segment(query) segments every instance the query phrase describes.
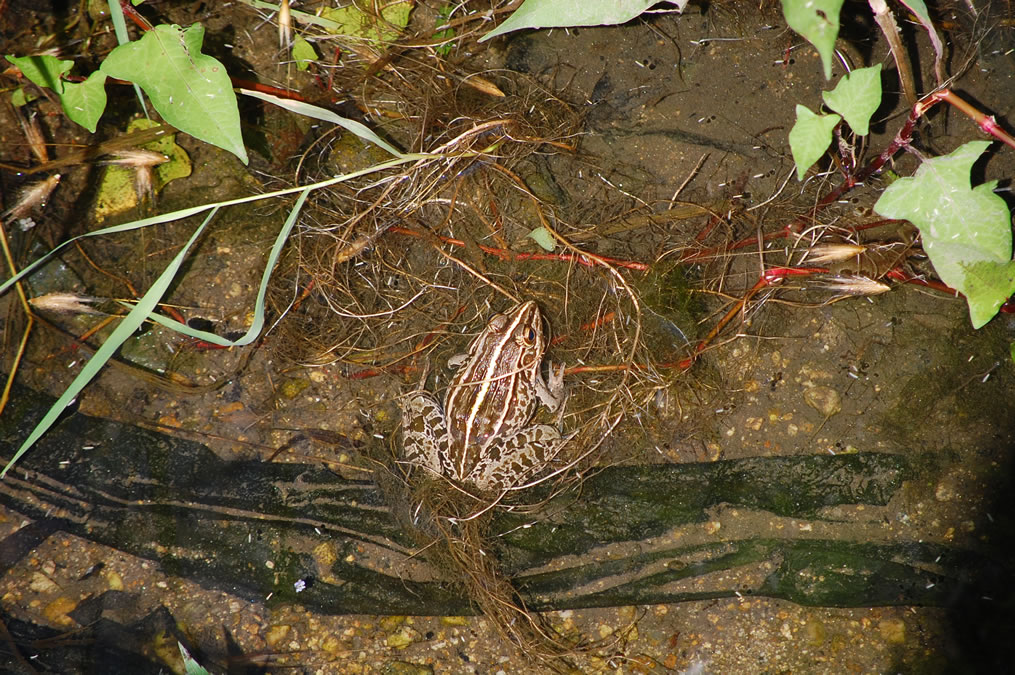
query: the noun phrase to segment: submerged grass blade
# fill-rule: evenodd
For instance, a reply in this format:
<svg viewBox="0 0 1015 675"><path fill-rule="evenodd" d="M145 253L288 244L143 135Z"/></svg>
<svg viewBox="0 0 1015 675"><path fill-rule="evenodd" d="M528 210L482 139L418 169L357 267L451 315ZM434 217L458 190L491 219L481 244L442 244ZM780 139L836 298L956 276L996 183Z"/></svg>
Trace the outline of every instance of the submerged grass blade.
<svg viewBox="0 0 1015 675"><path fill-rule="evenodd" d="M217 206L209 214L151 287L138 302L131 312L126 315L105 342L100 346L71 383L50 409L0 473L0 478L4 477L8 471L20 458L56 421L61 413L77 396L81 391L98 373L115 352L144 322L152 312L172 282L189 251L218 211Z"/></svg>
<svg viewBox="0 0 1015 675"><path fill-rule="evenodd" d="M263 100L301 115L336 124L348 130L367 142L374 143L396 157L403 158L407 156L382 139L367 126L357 121L342 117L324 108L300 101L283 98L268 94L245 89L238 89L240 93Z"/></svg>
<svg viewBox="0 0 1015 675"><path fill-rule="evenodd" d="M70 239L56 247L40 258L24 268L15 276L0 284L0 296L19 280L28 276L64 248L78 240L89 237L120 233L155 225L175 221L217 208L283 196L308 190L321 189L357 177L380 171L413 161L434 157L434 155L418 154L410 154L354 172L304 186L299 186L262 194L192 207L123 224L89 232Z"/></svg>
<svg viewBox="0 0 1015 675"><path fill-rule="evenodd" d="M259 336L264 324L264 301L271 275L287 239L310 192L309 187L301 194L276 239L264 268L255 306L253 322L245 335L234 341L222 337L210 332L198 330L158 313L152 313L149 318L153 321L187 336L225 347L242 346L250 344Z"/></svg>
<svg viewBox="0 0 1015 675"><path fill-rule="evenodd" d="M264 301L269 280L286 241L308 196L312 191L357 177L434 156L414 154L407 155L354 172L309 185L296 187L259 195L197 206L87 233L64 242L0 285L0 295L21 279L27 276L66 246L81 238L123 232L177 220L208 211L208 215L186 244L149 289L84 366L81 371L50 409L0 473L1 480L20 458L55 422L63 411L98 373L119 347L148 319L187 335L225 346L241 346L249 344L257 338L264 326ZM175 278L189 250L217 212L222 207L292 194L298 191L300 195L275 241L266 263L256 301L254 322L247 333L237 341L229 341L210 333L193 329L158 314L154 311L166 290Z"/></svg>

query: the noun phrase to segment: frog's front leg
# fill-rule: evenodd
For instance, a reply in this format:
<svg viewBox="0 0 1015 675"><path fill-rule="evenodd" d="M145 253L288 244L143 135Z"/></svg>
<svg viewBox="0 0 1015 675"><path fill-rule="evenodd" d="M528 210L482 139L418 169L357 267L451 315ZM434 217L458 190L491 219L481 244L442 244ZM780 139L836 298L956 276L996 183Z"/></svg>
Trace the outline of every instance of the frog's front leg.
<svg viewBox="0 0 1015 675"><path fill-rule="evenodd" d="M552 361L549 365L550 376L546 381L540 376L534 380L535 392L540 401L553 413L562 405L564 398L564 386L563 382L564 372L564 364L562 363L557 371L554 371Z"/></svg>
<svg viewBox="0 0 1015 675"><path fill-rule="evenodd" d="M409 395L403 400L401 425L402 433L402 444L405 460L440 475L451 476L449 458L451 437L441 405L435 397L427 392L421 391Z"/></svg>
<svg viewBox="0 0 1015 675"><path fill-rule="evenodd" d="M523 485L549 465L564 443L558 429L548 425L533 425L490 445L467 478L483 490L502 490Z"/></svg>

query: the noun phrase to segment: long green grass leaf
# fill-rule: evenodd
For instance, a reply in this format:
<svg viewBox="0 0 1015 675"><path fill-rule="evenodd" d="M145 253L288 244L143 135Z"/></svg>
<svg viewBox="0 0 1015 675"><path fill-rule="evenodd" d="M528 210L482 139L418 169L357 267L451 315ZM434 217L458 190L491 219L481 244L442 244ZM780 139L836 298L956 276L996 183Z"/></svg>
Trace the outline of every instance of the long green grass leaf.
<svg viewBox="0 0 1015 675"><path fill-rule="evenodd" d="M213 333L194 329L175 320L153 312L150 317L152 321L186 335L225 347L244 346L252 343L260 334L264 324L264 301L272 273L287 239L310 192L308 187L299 197L277 237L265 265L255 305L253 322L245 335L234 341L223 338Z"/></svg>
<svg viewBox="0 0 1015 675"><path fill-rule="evenodd" d="M207 211L211 211L186 244L152 286L124 318L110 336L99 348L67 389L50 409L0 473L1 479L18 460L56 421L61 413L96 375L124 341L130 337L146 320L151 320L185 334L224 346L243 346L251 343L259 336L264 324L264 301L271 275L309 193L357 177L380 171L413 161L420 161L434 156L413 153L354 172L309 185L290 188L269 193L197 206L87 233L64 242L0 286L0 296L19 280L27 276L66 246L81 238L124 232L181 219ZM222 207L292 194L300 193L268 256L257 297L253 324L246 334L236 341L229 341L210 333L195 330L155 313L155 308L178 272L189 250L217 212Z"/></svg>
<svg viewBox="0 0 1015 675"><path fill-rule="evenodd" d="M75 237L64 242L21 270L17 275L0 284L0 296L18 281L30 275L39 267L63 249L76 241L85 238L120 233L178 220L216 208L252 202L296 193L306 190L313 190L327 187L357 177L380 171L413 161L423 160L435 156L424 154L407 154L399 158L371 166L361 170L335 177L306 186L299 186L253 196L196 206L86 233Z"/></svg>
<svg viewBox="0 0 1015 675"><path fill-rule="evenodd" d="M243 89L237 90L242 94L266 101L295 113L339 125L366 141L374 143L396 157L403 158L407 156L382 139L367 126L357 121L342 117L324 108L300 101L287 99L264 93Z"/></svg>
<svg viewBox="0 0 1015 675"><path fill-rule="evenodd" d="M81 391L98 373L115 352L144 322L161 299L174 279L187 254L219 209L215 207L195 231L187 243L178 253L133 309L120 322L50 409L0 473L0 478L4 477L8 471L18 460L56 421L61 413L77 396Z"/></svg>

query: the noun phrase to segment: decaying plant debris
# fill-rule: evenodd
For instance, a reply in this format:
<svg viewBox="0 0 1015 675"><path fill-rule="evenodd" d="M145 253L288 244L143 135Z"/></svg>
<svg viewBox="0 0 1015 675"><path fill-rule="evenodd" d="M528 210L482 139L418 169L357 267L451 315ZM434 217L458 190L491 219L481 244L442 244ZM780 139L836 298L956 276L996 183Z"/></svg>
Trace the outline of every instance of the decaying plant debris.
<svg viewBox="0 0 1015 675"><path fill-rule="evenodd" d="M331 102L339 91L349 117L363 118L403 150L429 154L424 160L318 193L305 213L271 302L280 318L269 345L281 362L293 365L342 364L349 377L398 377L404 392L420 386L441 393L449 380L448 358L460 352L491 314L526 298L539 301L552 333L548 359L567 366L568 397L560 426L574 437L540 477L559 492L580 490L582 479L599 466L632 459L619 438L638 426L641 413L684 412L672 393L686 378L696 339L706 334L706 347L736 336L731 326L747 327L778 283L783 299L813 305L854 292L870 294L888 289L881 280L896 264L920 258L912 240L884 242L857 236L865 204L840 205L811 220L809 205L825 186L807 185L800 199L780 189L748 209L734 200L698 204L676 201L706 156L681 185L668 186L671 200L649 203L582 149L587 127L579 108L539 79L513 72L472 68L467 58L435 58L433 49L453 42L464 54L480 31L479 24L455 23L457 37L406 39L384 53L361 41L332 38L318 45L338 45L342 59L315 63ZM532 510L524 491L485 496L405 466L397 443L369 453L377 478L422 552L446 579L461 579L480 610L492 618L505 638L551 664L579 653L608 654L616 645L591 643L585 635L557 633L523 608L497 566L495 533L486 527L493 509ZM311 129L288 169L276 169L275 182L288 186L366 167L387 158L338 128ZM785 274L753 288L751 284L767 266L827 265L832 259L852 286L815 284L789 283ZM799 220L806 220L801 232L773 232L772 224ZM415 15L419 37L431 34L426 6ZM529 234L538 229L556 248L543 250ZM699 384L711 374L694 372ZM766 247L775 238L786 246Z"/></svg>
<svg viewBox="0 0 1015 675"><path fill-rule="evenodd" d="M610 190L596 190L591 200L581 195L596 169L576 152L581 120L575 108L525 77L505 72L484 72L473 75L443 73L413 50L399 58L391 58L363 90L362 105L389 122L384 129L404 149L436 155L382 177L347 183L316 203L306 218L290 260L290 279L298 279L298 295L289 287L275 295L278 312L285 316L277 340L286 359L302 364L344 363L352 375L396 374L411 388L425 382L431 389L447 384L446 358L465 348L464 334L481 329L488 316L520 300L536 299L551 327L549 359L573 369L588 363L606 372L566 378L569 394L561 427L573 437L538 480L556 481L560 490L570 489L597 460L608 437L627 410L647 405L666 384L666 375L647 369L628 369L621 364L652 363L642 339L641 301L632 275L619 267L625 262L596 255L595 228L605 215L631 208L631 199ZM524 493L476 495L403 466L397 446L389 457L377 457L391 498L406 505L400 510L414 515L404 524L418 533L421 548L449 578L462 578L479 608L496 621L504 635L533 655L556 656L581 646L580 639L558 636L519 606L509 583L498 574L495 556L488 554L485 524L491 508L524 508ZM376 157L358 139L332 129L309 141L297 164L296 181L361 168ZM554 252L543 251L527 234L540 227L557 239ZM467 85L479 78L505 97ZM568 242L577 235L583 240L581 250Z"/></svg>
<svg viewBox="0 0 1015 675"><path fill-rule="evenodd" d="M575 434L539 480L555 482L558 490L577 489L584 473L605 462L625 461L610 439L625 415L653 408L694 357L733 319L747 320L787 275L761 281L744 295L752 274L768 265L795 265L840 240L855 247L857 279L848 286L833 281L832 295L884 292L878 261L864 261L852 231L814 222L802 233L783 232L789 246L764 252L765 236L737 251L729 244L762 227L757 214L728 205L676 207L677 188L664 215L612 183L581 150L583 122L576 108L532 78L504 71L471 72L466 64L433 59L426 47L408 46L378 56L358 45L351 50L369 64L328 73L335 90L355 92L353 99L401 149L430 154L413 165L336 188L307 214L289 265L297 285L275 295L276 310L285 317L278 343L288 361L303 364L343 363L354 376L397 374L406 386L441 390L447 383L446 359L465 348L464 334L480 330L489 315L521 300L536 299L550 321L553 337L547 359L569 367L569 396L562 420L563 431ZM530 654L553 659L589 645L579 636L560 636L526 612L498 571L484 524L491 509L525 508L523 492L484 496L404 466L397 442L387 455L375 457L392 501L436 567L450 578L461 579L480 609L495 621L503 635ZM354 137L332 128L308 139L291 180L295 183L360 169L382 159ZM638 245L618 245L609 235L628 228L664 226L684 217L706 220L696 239L659 245L655 236ZM731 301L727 314L706 318L679 295L686 265L694 262L708 290ZM791 221L807 213L775 192L766 211ZM695 319L714 327L693 350ZM541 250L530 236L536 230L555 245L553 253ZM841 209L821 216L829 224L852 214ZM673 318L681 303L686 313L679 327ZM651 272L640 261L657 261ZM906 256L916 249L902 243Z"/></svg>

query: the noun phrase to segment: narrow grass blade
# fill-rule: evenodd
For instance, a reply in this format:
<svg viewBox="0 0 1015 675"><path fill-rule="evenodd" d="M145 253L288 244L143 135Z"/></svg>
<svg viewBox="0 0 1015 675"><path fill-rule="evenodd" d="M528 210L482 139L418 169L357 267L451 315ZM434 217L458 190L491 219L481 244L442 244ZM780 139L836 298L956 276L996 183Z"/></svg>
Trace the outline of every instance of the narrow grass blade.
<svg viewBox="0 0 1015 675"><path fill-rule="evenodd" d="M232 341L209 332L195 329L175 320L153 312L149 318L159 324L186 335L225 347L244 346L253 342L260 334L264 324L264 301L271 276L286 241L310 192L309 187L301 194L276 238L264 268L254 310L254 319L247 333L239 339Z"/></svg>
<svg viewBox="0 0 1015 675"><path fill-rule="evenodd" d="M366 141L374 143L399 159L407 156L382 139L368 127L357 121L342 117L326 109L305 102L287 99L264 93L243 89L237 90L242 94L263 100L298 114L339 125Z"/></svg>
<svg viewBox="0 0 1015 675"><path fill-rule="evenodd" d="M159 277L139 301L131 312L126 315L112 333L83 367L81 371L50 409L0 473L0 478L4 477L8 471L20 458L56 421L61 413L77 396L81 391L100 371L115 352L144 322L152 312L172 282L191 248L198 239L218 210L217 206L209 214Z"/></svg>
<svg viewBox="0 0 1015 675"><path fill-rule="evenodd" d="M108 9L110 13L110 17L114 27L114 31L119 45L127 44L131 41L127 29L125 20L122 9L117 2L109 3ZM141 109L146 118L149 118L143 93L139 85L132 83L136 95L140 104Z"/></svg>
<svg viewBox="0 0 1015 675"><path fill-rule="evenodd" d="M353 178L388 169L406 163L436 157L428 154L407 154L398 158L347 174L335 177L309 185L294 187L263 194L196 206L123 224L89 232L75 237L64 242L21 270L17 275L0 284L0 296L18 281L28 276L65 247L80 239L124 232L182 219L212 209L282 196L309 190L324 188Z"/></svg>

